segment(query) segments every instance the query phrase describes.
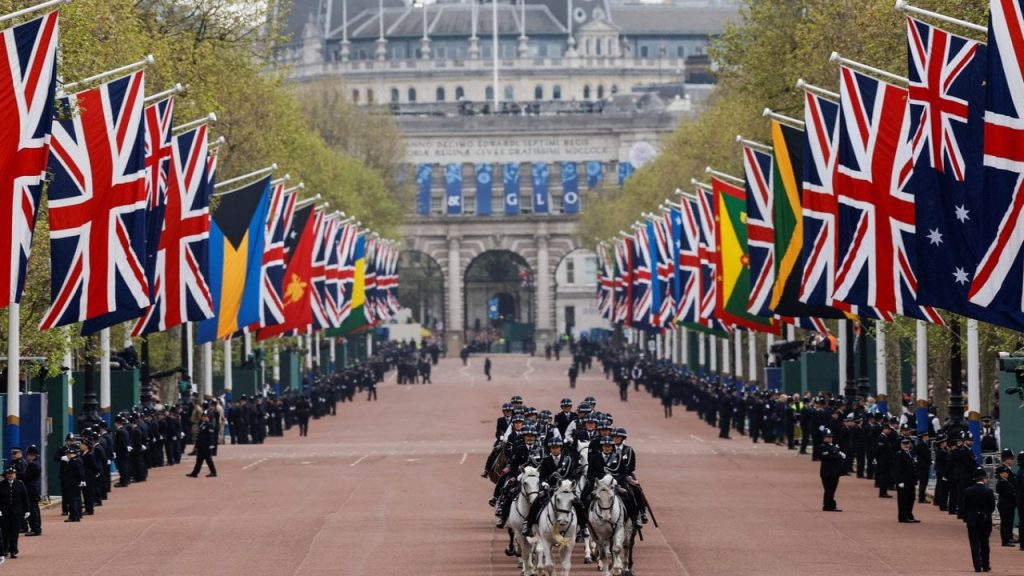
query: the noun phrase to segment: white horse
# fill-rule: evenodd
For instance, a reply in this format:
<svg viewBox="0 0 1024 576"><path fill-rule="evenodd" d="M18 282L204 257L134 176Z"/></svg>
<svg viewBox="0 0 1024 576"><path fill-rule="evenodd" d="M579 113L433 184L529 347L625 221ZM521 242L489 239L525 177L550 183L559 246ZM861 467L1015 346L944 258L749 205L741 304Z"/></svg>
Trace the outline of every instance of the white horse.
<svg viewBox="0 0 1024 576"><path fill-rule="evenodd" d="M579 475L579 479L575 486L576 496L578 499L582 500L587 487L587 483L589 464L589 449L590 441L578 441L577 444ZM583 539L583 550L584 564L590 564L594 562L595 551L593 537L587 532ZM587 518L579 518L580 530L586 525Z"/></svg>
<svg viewBox="0 0 1024 576"><path fill-rule="evenodd" d="M523 576L533 576L536 572L535 546L522 533L522 528L526 521L531 505L540 493L540 480L538 468L526 466L518 478L518 485L517 495L510 512L507 524L509 535L509 542L505 553L509 556L520 556Z"/></svg>
<svg viewBox="0 0 1024 576"><path fill-rule="evenodd" d="M574 505L576 499L573 483L563 479L539 515L536 530L541 566L547 576L568 576L571 569L571 561L579 519L576 516Z"/></svg>
<svg viewBox="0 0 1024 576"><path fill-rule="evenodd" d="M615 479L610 475L606 475L594 484L592 499L588 513L591 535L595 540L598 554L597 559L602 576L621 576L623 572L623 553L628 519L624 503L618 494Z"/></svg>

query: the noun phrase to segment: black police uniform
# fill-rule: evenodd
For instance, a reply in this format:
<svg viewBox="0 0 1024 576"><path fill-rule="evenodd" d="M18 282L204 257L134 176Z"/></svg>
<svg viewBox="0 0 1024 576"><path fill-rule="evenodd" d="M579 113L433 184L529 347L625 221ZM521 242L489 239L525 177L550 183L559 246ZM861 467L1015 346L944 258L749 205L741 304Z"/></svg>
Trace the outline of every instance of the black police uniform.
<svg viewBox="0 0 1024 576"><path fill-rule="evenodd" d="M896 472L895 476L897 487L898 521L904 523L915 522L913 511L915 496L915 489L917 481L917 463L912 451L900 449L896 457Z"/></svg>
<svg viewBox="0 0 1024 576"><path fill-rule="evenodd" d="M968 534L974 567L976 571L990 569L989 554L989 539L993 525L992 520L992 513L995 508L995 496L992 490L983 483L975 483L964 490L962 500L962 511Z"/></svg>
<svg viewBox="0 0 1024 576"><path fill-rule="evenodd" d="M819 473L824 490L822 511L838 511L835 495L840 478L843 474L845 457L837 445L823 442L818 449L818 458L820 462L820 469Z"/></svg>
<svg viewBox="0 0 1024 576"><path fill-rule="evenodd" d="M9 481L5 476L0 482L0 529L2 529L2 549L0 554L10 554L13 559L19 553L18 540L22 522L25 515L29 510L30 504L27 490L23 482L13 477Z"/></svg>

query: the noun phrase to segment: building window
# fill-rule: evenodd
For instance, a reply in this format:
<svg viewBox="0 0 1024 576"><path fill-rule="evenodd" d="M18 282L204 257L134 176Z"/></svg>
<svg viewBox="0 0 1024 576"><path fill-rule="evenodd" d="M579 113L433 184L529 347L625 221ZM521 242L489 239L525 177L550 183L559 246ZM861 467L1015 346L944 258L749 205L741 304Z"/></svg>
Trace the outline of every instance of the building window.
<svg viewBox="0 0 1024 576"><path fill-rule="evenodd" d="M619 90L617 84L613 84L610 89L610 93L613 95L617 94Z"/></svg>
<svg viewBox="0 0 1024 576"><path fill-rule="evenodd" d="M555 84L552 89L552 96L553 100L561 100L562 95L561 90L561 85Z"/></svg>
<svg viewBox="0 0 1024 576"><path fill-rule="evenodd" d="M372 88L368 88L367 91L367 103L371 105L375 103L375 97L374 92Z"/></svg>
<svg viewBox="0 0 1024 576"><path fill-rule="evenodd" d="M411 86L408 90L407 101L411 103L415 103L416 101L417 94L416 93L416 89L412 87Z"/></svg>
<svg viewBox="0 0 1024 576"><path fill-rule="evenodd" d="M566 281L567 285L575 285L575 262L572 258L566 261Z"/></svg>
<svg viewBox="0 0 1024 576"><path fill-rule="evenodd" d="M600 99L599 100L604 98L604 87L603 85L599 85L597 89L597 99Z"/></svg>
<svg viewBox="0 0 1024 576"><path fill-rule="evenodd" d="M602 55L602 43L600 39L596 39L595 41L596 53L598 56Z"/></svg>
<svg viewBox="0 0 1024 576"><path fill-rule="evenodd" d="M535 88L534 95L534 99L537 100L543 100L544 96L544 90L542 85L537 85Z"/></svg>
<svg viewBox="0 0 1024 576"><path fill-rule="evenodd" d="M494 93L493 86L487 86L485 90L485 100L491 103L494 99Z"/></svg>
<svg viewBox="0 0 1024 576"><path fill-rule="evenodd" d="M357 104L359 103L360 99L360 94L358 89L353 89L352 92L352 101Z"/></svg>
<svg viewBox="0 0 1024 576"><path fill-rule="evenodd" d="M583 94L583 99L588 101L591 97L591 89L589 85L584 85Z"/></svg>
<svg viewBox="0 0 1024 576"><path fill-rule="evenodd" d="M676 56L681 58L686 56L685 55L685 46L677 46L676 52Z"/></svg>
<svg viewBox="0 0 1024 576"><path fill-rule="evenodd" d="M640 46L640 57L643 58L647 58L649 53L648 48L647 46Z"/></svg>
<svg viewBox="0 0 1024 576"><path fill-rule="evenodd" d="M591 40L592 39L588 38L585 41L585 50L584 50L586 55L591 55Z"/></svg>
<svg viewBox="0 0 1024 576"><path fill-rule="evenodd" d="M393 104L398 104L400 100L400 91L396 88L390 88L390 102Z"/></svg>
<svg viewBox="0 0 1024 576"><path fill-rule="evenodd" d="M445 88L439 86L436 90L436 102L444 102L446 98Z"/></svg>
<svg viewBox="0 0 1024 576"><path fill-rule="evenodd" d="M455 89L455 100L458 101L462 101L465 97L464 91L463 87L459 86L458 85Z"/></svg>
<svg viewBox="0 0 1024 576"><path fill-rule="evenodd" d="M585 265L585 277L589 283L597 277L597 262L596 258L591 256L587 256L584 261Z"/></svg>
<svg viewBox="0 0 1024 576"><path fill-rule="evenodd" d="M613 44L613 39L609 38L606 41L606 48L607 53L610 57L614 55Z"/></svg>
<svg viewBox="0 0 1024 576"><path fill-rule="evenodd" d="M504 99L507 101L514 101L514 86L506 86L504 89Z"/></svg>

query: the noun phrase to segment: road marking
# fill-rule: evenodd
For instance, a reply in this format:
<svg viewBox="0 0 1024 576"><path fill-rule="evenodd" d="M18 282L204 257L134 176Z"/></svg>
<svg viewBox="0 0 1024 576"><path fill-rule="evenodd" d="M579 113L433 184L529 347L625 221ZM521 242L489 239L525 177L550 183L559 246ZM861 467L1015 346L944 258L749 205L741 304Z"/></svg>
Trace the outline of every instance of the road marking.
<svg viewBox="0 0 1024 576"><path fill-rule="evenodd" d="M267 459L268 458L263 458L244 466L243 466L242 470L248 470L266 461Z"/></svg>
<svg viewBox="0 0 1024 576"><path fill-rule="evenodd" d="M702 443L705 443L705 441L699 437L692 434L689 435L689 436L694 439Z"/></svg>
<svg viewBox="0 0 1024 576"><path fill-rule="evenodd" d="M468 452L463 452L462 457L459 463L461 465L463 465L466 461L468 456Z"/></svg>
<svg viewBox="0 0 1024 576"><path fill-rule="evenodd" d="M350 467L353 467L357 465L361 462L363 461L371 455L369 454L365 454L351 464L350 463Z"/></svg>
<svg viewBox="0 0 1024 576"><path fill-rule="evenodd" d="M523 379L528 380L530 379L529 376L535 369L532 367L532 363L533 357L531 357L527 359L527 366L528 370L523 374Z"/></svg>

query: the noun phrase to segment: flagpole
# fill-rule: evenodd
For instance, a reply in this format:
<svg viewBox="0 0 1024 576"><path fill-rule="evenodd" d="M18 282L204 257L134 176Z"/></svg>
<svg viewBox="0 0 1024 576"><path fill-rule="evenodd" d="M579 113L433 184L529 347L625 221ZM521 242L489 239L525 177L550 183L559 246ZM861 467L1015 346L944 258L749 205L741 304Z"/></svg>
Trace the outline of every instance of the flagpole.
<svg viewBox="0 0 1024 576"><path fill-rule="evenodd" d="M7 407L5 433L6 446L20 446L20 354L20 302L10 302L8 309L8 337L7 360Z"/></svg>
<svg viewBox="0 0 1024 576"><path fill-rule="evenodd" d="M146 105L156 102L183 92L184 88L182 84L177 83L171 88L144 98L143 102Z"/></svg>
<svg viewBox="0 0 1024 576"><path fill-rule="evenodd" d="M272 347L272 353L274 357L274 361L272 369L272 375L274 382L280 386L280 360L278 344L275 342Z"/></svg>
<svg viewBox="0 0 1024 576"><path fill-rule="evenodd" d="M829 59L830 62L841 64L864 73L875 75L887 80L905 85L909 83L909 79L854 60L843 57L837 52L833 51Z"/></svg>
<svg viewBox="0 0 1024 576"><path fill-rule="evenodd" d="M314 203L320 199L322 195L318 194L310 198L303 200L297 201L294 208L298 209Z"/></svg>
<svg viewBox="0 0 1024 576"><path fill-rule="evenodd" d="M743 344L741 331L736 330L734 334L735 348L734 354L735 358L734 364L735 366L734 373L737 379L742 381L743 377Z"/></svg>
<svg viewBox="0 0 1024 576"><path fill-rule="evenodd" d="M736 141L737 143L750 148L770 154L774 152L772 146L751 140L747 139L740 135L736 135Z"/></svg>
<svg viewBox="0 0 1024 576"><path fill-rule="evenodd" d="M708 183L701 182L694 178L691 178L691 185L703 189L707 191L711 191L712 189L711 185Z"/></svg>
<svg viewBox="0 0 1024 576"><path fill-rule="evenodd" d="M796 87L801 90L812 93L812 94L832 100L837 101L841 98L840 94L836 92L808 83L803 78L797 80Z"/></svg>
<svg viewBox="0 0 1024 576"><path fill-rule="evenodd" d="M748 382L756 382L758 379L756 348L756 333L752 332L748 339Z"/></svg>
<svg viewBox="0 0 1024 576"><path fill-rule="evenodd" d="M987 33L988 31L987 27L963 20L944 15L939 13L910 5L904 0L896 0L894 8L896 10L930 18L947 23L961 26L976 32Z"/></svg>
<svg viewBox="0 0 1024 576"><path fill-rule="evenodd" d="M211 397L213 393L213 357L212 342L207 342L203 344L203 371L202 394L203 398Z"/></svg>
<svg viewBox="0 0 1024 576"><path fill-rule="evenodd" d="M730 361L730 345L729 338L721 338L722 356L722 370L721 370L723 377L728 374L732 373L732 369Z"/></svg>
<svg viewBox="0 0 1024 576"><path fill-rule="evenodd" d="M968 428L974 440L974 458L980 461L981 443L981 424L980 420L981 416L980 355L979 343L978 320L967 318L967 373L968 395L967 408Z"/></svg>
<svg viewBox="0 0 1024 576"><path fill-rule="evenodd" d="M886 351L885 322L878 322L875 324L876 332L876 402L879 414L885 415L888 411L887 394Z"/></svg>
<svg viewBox="0 0 1024 576"><path fill-rule="evenodd" d="M723 172L715 170L712 167L708 166L704 169L706 173L714 177L739 185L744 185L745 181L741 178L739 178Z"/></svg>
<svg viewBox="0 0 1024 576"><path fill-rule="evenodd" d="M322 369L321 351L320 346L321 345L320 338L320 332L318 331L314 333L314 364L318 371Z"/></svg>
<svg viewBox="0 0 1024 576"><path fill-rule="evenodd" d="M928 383L927 333L925 321L916 320L916 403L917 407L916 413L917 433L928 432Z"/></svg>
<svg viewBox="0 0 1024 576"><path fill-rule="evenodd" d="M111 353L110 328L105 328L100 331L101 358L100 359L100 416L110 425L111 399ZM143 382L142 385L147 386L148 382Z"/></svg>
<svg viewBox="0 0 1024 576"><path fill-rule="evenodd" d="M286 174L281 177L276 179L271 180L271 185L275 185L274 186L288 182L291 178L290 174Z"/></svg>
<svg viewBox="0 0 1024 576"><path fill-rule="evenodd" d="M296 185L285 189L283 193L290 193L303 190L306 188L304 182L301 182ZM315 197L318 199L321 198L319 194Z"/></svg>
<svg viewBox="0 0 1024 576"><path fill-rule="evenodd" d="M55 6L70 4L71 0L51 0L29 7L7 14L0 16L0 23L7 22L16 18Z"/></svg>
<svg viewBox="0 0 1024 576"><path fill-rule="evenodd" d="M838 355L839 389L843 390L848 399L852 400L856 396L855 387L851 381L847 378L847 368L849 360L848 356L847 343L848 335L847 330L848 328L846 319L838 319L838 330L837 339Z"/></svg>
<svg viewBox="0 0 1024 576"><path fill-rule="evenodd" d="M216 188L220 188L243 181L247 179L265 175L278 169L278 165L274 163L269 166L217 183L214 187ZM232 191L215 193L214 196L222 196L241 189L230 190Z"/></svg>
<svg viewBox="0 0 1024 576"><path fill-rule="evenodd" d="M58 96L66 95L78 87L85 84L89 84L135 70L152 64L156 61L151 53L139 61L88 77L78 81L64 84L61 88Z"/></svg>
<svg viewBox="0 0 1024 576"><path fill-rule="evenodd" d="M223 341L223 365L224 387L224 391L230 400L233 387L233 366L231 337L229 337Z"/></svg>
<svg viewBox="0 0 1024 576"><path fill-rule="evenodd" d="M799 120L785 115L779 114L766 107L763 111L762 116L790 126L800 130L805 130L805 123Z"/></svg>
<svg viewBox="0 0 1024 576"><path fill-rule="evenodd" d="M172 128L172 132L176 133L180 133L207 123L216 123L218 119L216 114L211 112L206 116Z"/></svg>

